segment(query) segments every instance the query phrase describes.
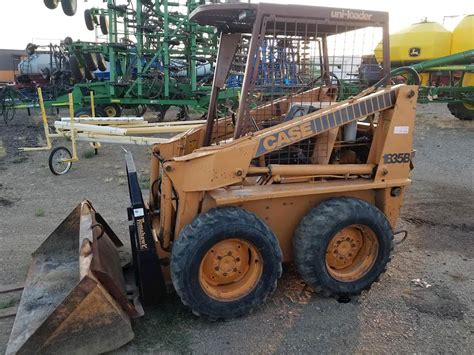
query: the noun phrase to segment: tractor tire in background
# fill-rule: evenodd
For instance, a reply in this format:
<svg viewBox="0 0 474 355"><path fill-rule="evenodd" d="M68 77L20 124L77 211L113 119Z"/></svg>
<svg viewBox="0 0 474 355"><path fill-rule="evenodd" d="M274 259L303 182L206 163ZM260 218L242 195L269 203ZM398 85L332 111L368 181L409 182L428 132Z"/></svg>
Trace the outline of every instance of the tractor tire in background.
<svg viewBox="0 0 474 355"><path fill-rule="evenodd" d="M301 275L306 282L319 291L328 295L344 298L360 294L364 289L369 289L384 271L393 251L393 234L390 223L379 209L365 201L354 198L341 197L325 200L311 210L301 221L295 233L293 245L295 263Z"/></svg>
<svg viewBox="0 0 474 355"><path fill-rule="evenodd" d="M105 15L101 14L99 18L99 24L101 31L103 35L107 35L109 32L109 26L107 17Z"/></svg>
<svg viewBox="0 0 474 355"><path fill-rule="evenodd" d="M272 294L276 288L278 279L282 272L282 254L276 237L266 224L257 216L243 209L236 207L215 208L197 216L192 223L183 228L178 239L173 245L170 268L172 281L176 291L184 304L191 308L194 314L204 316L212 320L234 318L250 313L265 302L268 296Z"/></svg>
<svg viewBox="0 0 474 355"><path fill-rule="evenodd" d="M59 0L44 0L44 3L47 8L52 10L57 8L59 4Z"/></svg>
<svg viewBox="0 0 474 355"><path fill-rule="evenodd" d="M85 64L87 69L92 72L95 72L98 68L98 62L97 57L95 53L84 53L83 55Z"/></svg>
<svg viewBox="0 0 474 355"><path fill-rule="evenodd" d="M69 64L71 72L73 79L77 82L81 82L84 80L85 76L85 70L81 65L76 55L71 55L69 59Z"/></svg>
<svg viewBox="0 0 474 355"><path fill-rule="evenodd" d="M61 0L61 3L63 11L67 16L73 16L76 14L77 8L77 0Z"/></svg>
<svg viewBox="0 0 474 355"><path fill-rule="evenodd" d="M103 72L107 71L107 67L105 59L103 54L101 53L96 53L97 65L99 70Z"/></svg>
<svg viewBox="0 0 474 355"><path fill-rule="evenodd" d="M84 12L84 17L86 26L89 31L94 31L95 27L94 15L92 14L91 10L87 9Z"/></svg>
<svg viewBox="0 0 474 355"><path fill-rule="evenodd" d="M171 106L169 105L157 105L159 106L155 106L158 113L157 120L158 122L162 122L165 120L167 111L169 110Z"/></svg>
<svg viewBox="0 0 474 355"><path fill-rule="evenodd" d="M100 109L103 113L104 111L105 117L120 117L122 113L122 108L119 106L121 105L111 103L111 104L102 105L101 104Z"/></svg>
<svg viewBox="0 0 474 355"><path fill-rule="evenodd" d="M86 68L84 69L85 77L88 81L92 81L96 79L94 72L89 70L90 69Z"/></svg>
<svg viewBox="0 0 474 355"><path fill-rule="evenodd" d="M466 103L462 102L456 102L454 103L448 103L447 106L451 114L457 118L461 120L465 120L469 121L474 120L474 105L470 105Z"/></svg>
<svg viewBox="0 0 474 355"><path fill-rule="evenodd" d="M135 108L136 116L139 117L143 117L147 111L148 109L149 108L145 105L137 105Z"/></svg>
<svg viewBox="0 0 474 355"><path fill-rule="evenodd" d="M75 112L74 116L77 118L88 118L92 117L92 114L91 109L86 107L82 107ZM96 107L95 112L95 117L108 117L104 111L99 107Z"/></svg>
<svg viewBox="0 0 474 355"><path fill-rule="evenodd" d="M67 45L71 45L73 43L73 39L72 38L68 36L68 38L67 36L64 40L64 44Z"/></svg>

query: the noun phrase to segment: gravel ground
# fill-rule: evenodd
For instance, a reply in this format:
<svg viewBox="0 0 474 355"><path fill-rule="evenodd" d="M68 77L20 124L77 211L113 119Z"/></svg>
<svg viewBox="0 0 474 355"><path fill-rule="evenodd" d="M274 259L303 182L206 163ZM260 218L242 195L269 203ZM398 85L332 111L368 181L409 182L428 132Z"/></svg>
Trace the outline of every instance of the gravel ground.
<svg viewBox="0 0 474 355"><path fill-rule="evenodd" d="M197 318L172 295L161 307L146 310L146 315L135 322L136 339L115 353L171 352L222 353L471 353L474 348L474 225L473 221L474 183L473 155L474 151L474 122L462 122L450 116L443 104L419 105L415 138L416 158L412 184L406 197L398 227L409 231L409 239L398 247L388 270L371 290L348 303L339 303L333 299L326 299L306 288L291 264L287 266L276 293L263 308L249 316L228 322L210 322ZM129 203L121 148L106 145L96 157L80 160L65 177L52 176L47 166L48 152L20 153L15 149L23 145L43 144L38 117L19 116L8 126L0 122L0 264L0 286L25 280L31 253L84 197L91 200L123 241L127 240L126 208ZM140 172L146 177L148 156L147 148L133 147L133 152ZM2 318L0 322L0 351L4 351L14 318ZM0 309L17 303L19 292L0 296ZM413 279L419 279L431 285L427 288L416 285ZM88 146L81 146L80 152L84 152Z"/></svg>

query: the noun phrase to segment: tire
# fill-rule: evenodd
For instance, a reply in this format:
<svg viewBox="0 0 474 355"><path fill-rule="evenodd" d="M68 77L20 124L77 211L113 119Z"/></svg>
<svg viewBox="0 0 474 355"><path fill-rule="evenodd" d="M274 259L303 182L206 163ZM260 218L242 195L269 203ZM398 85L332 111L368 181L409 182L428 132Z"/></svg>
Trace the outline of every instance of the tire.
<svg viewBox="0 0 474 355"><path fill-rule="evenodd" d="M72 155L70 151L65 147L58 147L53 149L49 157L49 162L48 160L50 171L55 175L63 175L69 172L72 166L72 162L64 163L59 162L63 159L71 159Z"/></svg>
<svg viewBox="0 0 474 355"><path fill-rule="evenodd" d="M73 79L77 82L81 82L84 80L85 76L85 71L83 67L81 65L77 56L73 55L69 57L69 64Z"/></svg>
<svg viewBox="0 0 474 355"><path fill-rule="evenodd" d="M468 105L468 104L461 102L456 102L454 103L448 103L447 107L452 115L461 120L465 120L469 121L474 120L474 109L470 109Z"/></svg>
<svg viewBox="0 0 474 355"><path fill-rule="evenodd" d="M94 16L89 8L84 11L84 16L86 27L89 31L94 31L95 27L94 20Z"/></svg>
<svg viewBox="0 0 474 355"><path fill-rule="evenodd" d="M83 54L85 63L88 70L93 72L97 70L98 68L98 62L97 57L95 53L85 53Z"/></svg>
<svg viewBox="0 0 474 355"><path fill-rule="evenodd" d="M95 80L95 75L93 71L91 71L87 68L86 67L84 71L85 73L85 77L88 81L92 81Z"/></svg>
<svg viewBox="0 0 474 355"><path fill-rule="evenodd" d="M68 36L68 38L67 36L64 40L64 44L67 45L71 45L73 43L73 39L72 38Z"/></svg>
<svg viewBox="0 0 474 355"><path fill-rule="evenodd" d="M103 35L107 35L109 32L109 26L107 17L104 15L100 15L99 20L99 24L101 31Z"/></svg>
<svg viewBox="0 0 474 355"><path fill-rule="evenodd" d="M102 53L96 53L97 63L98 69L103 72L107 71L107 67L105 59Z"/></svg>
<svg viewBox="0 0 474 355"><path fill-rule="evenodd" d="M301 275L307 283L326 294L341 297L346 297L360 294L364 289L369 289L384 271L393 251L393 233L390 225L384 214L374 206L360 199L343 197L330 199L322 202L311 210L301 221L296 231L293 243L295 263Z"/></svg>
<svg viewBox="0 0 474 355"><path fill-rule="evenodd" d="M122 113L122 108L119 106L121 105L113 104L109 104L105 105L102 105L100 108L101 111L105 113L105 117L120 117Z"/></svg>
<svg viewBox="0 0 474 355"><path fill-rule="evenodd" d="M149 108L145 105L139 105L135 107L136 116L139 117L143 117L147 111L148 109Z"/></svg>
<svg viewBox="0 0 474 355"><path fill-rule="evenodd" d="M61 3L64 14L65 14L68 16L73 16L76 14L77 8L77 0L61 0Z"/></svg>
<svg viewBox="0 0 474 355"><path fill-rule="evenodd" d="M158 122L162 122L165 120L166 114L169 109L172 106L168 105L159 105L157 111L158 111L158 115L157 120Z"/></svg>
<svg viewBox="0 0 474 355"><path fill-rule="evenodd" d="M90 108L84 107L75 112L74 115L77 118L90 118L92 117L92 113ZM99 107L96 107L95 112L95 117L108 117L104 111Z"/></svg>
<svg viewBox="0 0 474 355"><path fill-rule="evenodd" d="M53 10L57 8L59 3L59 0L44 0L44 3L47 8Z"/></svg>
<svg viewBox="0 0 474 355"><path fill-rule="evenodd" d="M269 295L276 289L278 279L282 272L282 254L276 237L264 222L254 214L237 207L224 207L210 210L209 212L197 216L192 223L183 228L178 239L173 246L171 258L171 278L176 291L183 303L191 308L194 314L207 317L212 320L234 318L250 313L264 303ZM221 292L221 285L214 287L207 281L215 277L233 289ZM205 269L207 262L214 262L213 267Z"/></svg>

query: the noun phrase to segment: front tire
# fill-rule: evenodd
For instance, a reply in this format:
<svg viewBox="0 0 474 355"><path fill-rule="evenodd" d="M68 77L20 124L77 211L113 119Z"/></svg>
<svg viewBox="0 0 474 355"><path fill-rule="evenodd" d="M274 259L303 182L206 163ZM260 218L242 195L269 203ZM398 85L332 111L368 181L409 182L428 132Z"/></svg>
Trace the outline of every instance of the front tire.
<svg viewBox="0 0 474 355"><path fill-rule="evenodd" d="M50 155L48 160L50 171L55 175L62 175L67 174L70 170L72 166L72 162L64 162L64 160L71 160L72 156L71 152L65 147L58 147L53 149Z"/></svg>
<svg viewBox="0 0 474 355"><path fill-rule="evenodd" d="M264 222L254 214L237 207L225 207L211 210L207 213L198 215L192 223L183 228L178 239L173 246L171 261L171 277L176 291L183 303L191 308L194 314L201 315L213 320L234 318L250 313L265 302L267 298L276 289L277 281L282 272L282 254L276 237Z"/></svg>
<svg viewBox="0 0 474 355"><path fill-rule="evenodd" d="M360 199L343 197L326 200L315 207L304 217L297 228L293 242L295 262L300 273L307 283L320 290L331 295L343 297L357 295L372 285L384 271L393 251L393 233L390 225L384 214L374 206Z"/></svg>

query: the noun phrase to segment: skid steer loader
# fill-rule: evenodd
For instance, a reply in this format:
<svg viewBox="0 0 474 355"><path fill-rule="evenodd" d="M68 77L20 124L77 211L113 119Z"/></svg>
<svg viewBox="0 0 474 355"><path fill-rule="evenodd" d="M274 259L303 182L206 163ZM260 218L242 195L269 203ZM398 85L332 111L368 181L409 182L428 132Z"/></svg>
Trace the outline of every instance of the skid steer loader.
<svg viewBox="0 0 474 355"><path fill-rule="evenodd" d="M142 315L141 305L157 304L171 287L193 313L212 319L229 319L247 314L265 302L275 289L282 272L282 263L293 261L308 284L333 296L349 297L369 288L385 269L392 253L394 230L412 166L412 143L418 86L391 85L389 71L388 14L382 12L261 3L257 4L211 4L198 7L190 17L197 24L215 26L220 32L220 43L207 122L152 148L150 201L144 203L131 153L125 153L131 204L128 212L135 287L126 282L118 253L121 242L89 201L83 201L46 240L34 254L6 353L100 353L119 347L134 338L130 319ZM384 42L383 75L378 83L343 101L337 101L342 83L334 78L336 69L352 82L358 81L351 68L357 68L363 51L371 51L378 40L367 42L367 32L380 35ZM243 75L239 109L218 118L215 100L231 75Z"/></svg>

